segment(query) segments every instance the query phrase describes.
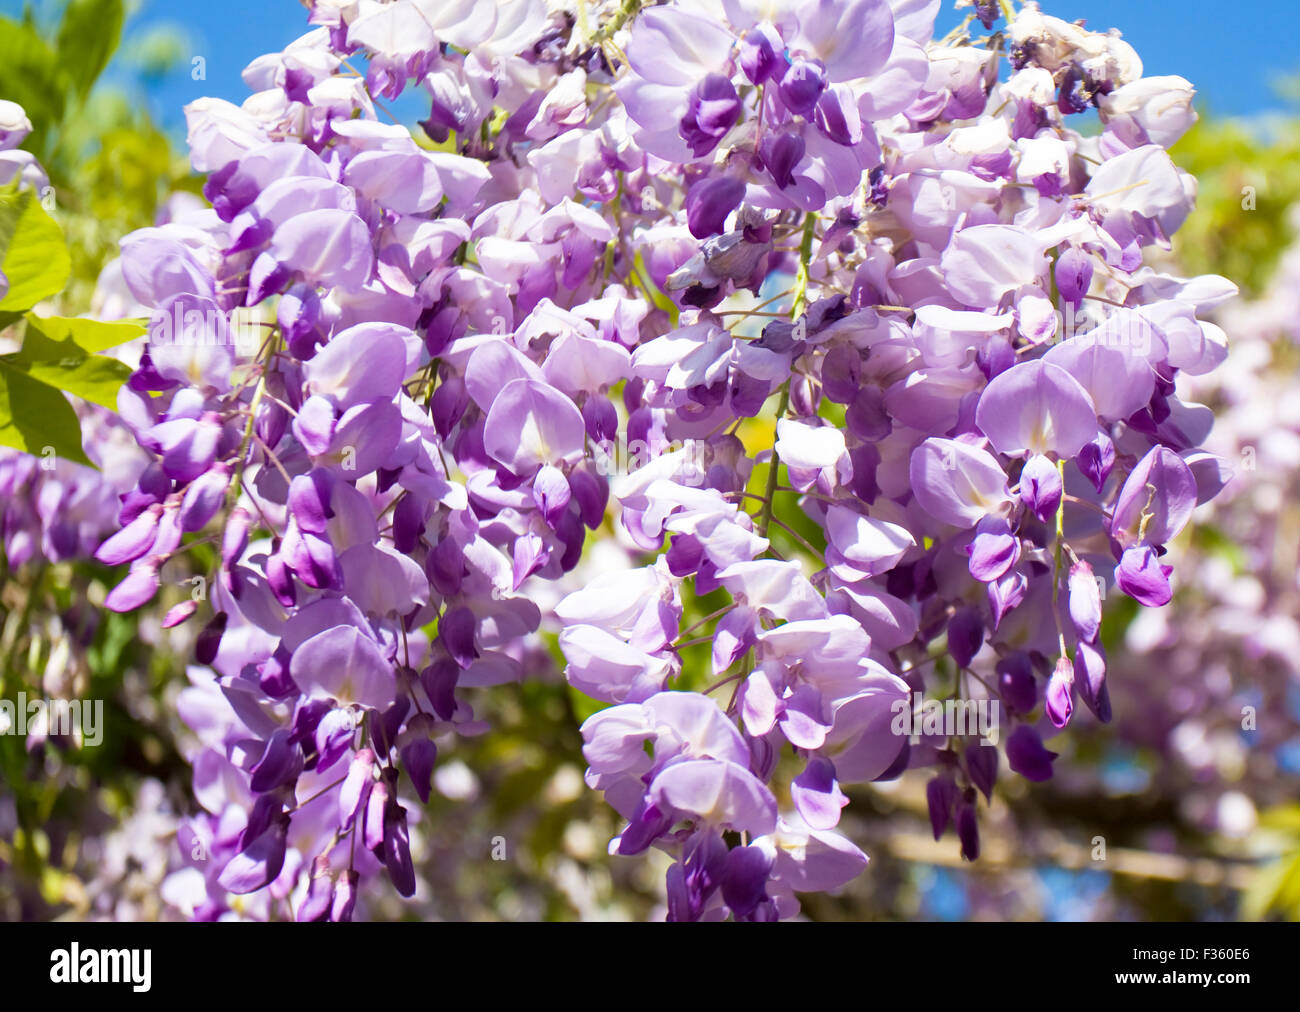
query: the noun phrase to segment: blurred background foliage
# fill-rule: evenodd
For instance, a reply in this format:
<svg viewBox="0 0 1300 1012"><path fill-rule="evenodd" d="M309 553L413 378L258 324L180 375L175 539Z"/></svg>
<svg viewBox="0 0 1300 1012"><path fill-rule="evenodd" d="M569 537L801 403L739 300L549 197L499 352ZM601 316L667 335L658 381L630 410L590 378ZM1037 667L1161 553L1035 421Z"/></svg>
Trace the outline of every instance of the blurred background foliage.
<svg viewBox="0 0 1300 1012"><path fill-rule="evenodd" d="M816 919L1115 918L1155 919L1300 918L1300 803L1259 799L1267 808L1248 846L1204 829L1180 801L1194 785L1163 753L1124 727L1074 722L1056 780L1033 787L1003 771L992 806L981 818L984 855L975 866L963 863L951 835L936 843L930 835L924 797L925 771L856 790L843 829L873 857L869 870L836 897L810 897L807 913ZM76 656L79 696L107 700L105 746L81 751L45 744L32 751L15 735L0 735L0 918L168 916L157 886L176 845L170 816L193 810L174 697L186 683L189 638L99 607L113 574L91 563L30 564L15 571L0 557L0 694L39 693L47 660L66 638ZM610 859L605 850L619 820L584 784L579 723L599 706L564 685L552 632L545 632L526 684L476 691L470 702L495 730L440 757L434 795L411 830L426 852L420 905L380 899L370 915L395 919L552 919L643 918L655 912L665 862ZM184 29L156 25L118 50L131 11L124 0L55 0L0 21L0 96L23 105L35 128L23 146L41 159L54 187L53 215L65 232L72 253L72 281L52 308L68 316L89 312L95 281L126 232L152 224L169 195L202 189L186 163L182 142L153 123L140 94L186 60ZM1294 117L1265 123L1205 118L1178 144L1174 158L1200 180L1199 208L1177 238L1174 255L1189 273L1219 272L1238 281L1247 295L1263 291L1283 250L1294 240L1288 210L1300 200L1300 108ZM792 558L820 529L795 519L771 532L777 550ZM1108 602L1105 641L1115 655L1136 612L1118 597ZM708 683L708 643L683 649L686 680L698 688ZM1200 548L1239 564L1232 539L1206 528ZM683 629L706 617L719 602L688 598ZM752 448L772 424L759 418L744 440ZM767 468L758 466L751 490L761 493ZM953 675L938 661L936 685ZM1295 792L1294 776L1278 789Z"/></svg>
<svg viewBox="0 0 1300 1012"><path fill-rule="evenodd" d="M1178 165L1198 179L1198 209L1174 238L1175 255L1189 273L1219 273L1236 281L1246 296L1259 295L1273 274L1279 257L1293 239L1289 211L1300 199L1300 74L1278 87L1292 109L1291 115L1252 121L1204 116L1170 151Z"/></svg>
<svg viewBox="0 0 1300 1012"><path fill-rule="evenodd" d="M69 653L60 677L82 698L105 700L104 745L82 750L45 744L28 753L23 737L0 734L0 917L37 918L90 910L87 884L95 876L95 839L132 810L139 785L146 776L169 784L177 804L183 804L188 771L173 742L175 715L161 709L166 687L184 670L183 655L142 639L139 618L102 609L103 594L117 579L112 571L88 561L49 563L34 559L14 570L0 549L0 695L9 700L53 694L46 681L52 655ZM64 233L73 272L64 292L40 306L42 314L87 314L100 270L117 255L120 236L154 222L162 203L173 191L201 189L177 143L153 123L138 96L154 67L180 59L179 50L161 53L152 41L139 56L119 49L128 6L121 0L71 0L26 7L20 18L0 18L0 97L22 105L34 129L22 146L40 160L51 182L41 201ZM100 80L111 59L124 69L123 84L108 86Z"/></svg>
<svg viewBox="0 0 1300 1012"><path fill-rule="evenodd" d="M117 241L130 230L152 223L162 200L175 191L200 192L202 182L191 174L183 149L153 122L141 97L152 79L182 63L185 50L180 31L153 30L134 39L129 47L119 50L128 6L125 0L68 0L35 6L27 4L22 18L0 18L0 95L24 107L34 128L23 147L38 158L51 179L54 215L65 230L73 262L73 278L62 301L80 312L87 311L94 282L104 262L116 255ZM111 58L119 72L111 85L100 81Z"/></svg>

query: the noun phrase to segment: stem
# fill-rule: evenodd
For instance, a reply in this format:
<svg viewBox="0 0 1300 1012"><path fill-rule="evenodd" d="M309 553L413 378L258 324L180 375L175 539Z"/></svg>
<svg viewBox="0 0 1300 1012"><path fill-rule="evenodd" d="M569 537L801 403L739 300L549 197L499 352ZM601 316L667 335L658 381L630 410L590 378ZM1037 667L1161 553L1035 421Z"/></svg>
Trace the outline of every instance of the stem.
<svg viewBox="0 0 1300 1012"><path fill-rule="evenodd" d="M822 553L815 548L807 539L792 527L773 515L769 520L784 530L803 548L815 557L822 558Z"/></svg>
<svg viewBox="0 0 1300 1012"><path fill-rule="evenodd" d="M676 639L680 640L682 637L687 636L711 621L721 617L737 606L733 603L722 607L700 619L686 629L681 631Z"/></svg>
<svg viewBox="0 0 1300 1012"><path fill-rule="evenodd" d="M1063 495L1063 501L1090 509L1097 513L1108 520L1110 519L1110 515L1104 508L1099 505L1083 499L1070 495Z"/></svg>
<svg viewBox="0 0 1300 1012"><path fill-rule="evenodd" d="M772 449L766 486L766 501L763 505L757 529L759 536L766 539L772 517L779 470L779 459L775 446L776 441L775 436ZM789 390L788 384L782 388L781 398L776 411L776 418L777 424L785 414L789 404Z"/></svg>
<svg viewBox="0 0 1300 1012"><path fill-rule="evenodd" d="M1065 637L1060 613L1057 607L1063 564L1065 496L1063 491L1056 515L1056 528L1054 568L1054 576L1052 592L1053 613L1057 628L1060 651L1062 656L1066 656ZM1056 463L1063 490L1065 461L1061 459Z"/></svg>
<svg viewBox="0 0 1300 1012"><path fill-rule="evenodd" d="M33 577L27 592L22 609L10 631L12 637L6 645L3 661L0 665L0 687L4 686L13 668L13 663L25 630L30 631L31 620L49 565L48 561L42 560Z"/></svg>
<svg viewBox="0 0 1300 1012"><path fill-rule="evenodd" d="M262 370L249 407L248 419L236 460L236 470L232 478L226 505L232 506L237 502L242 492L242 484L246 463L246 456L254 433L256 412L265 393L266 381L270 361L275 353L278 342L272 334L267 341L265 359L262 364Z"/></svg>
<svg viewBox="0 0 1300 1012"><path fill-rule="evenodd" d="M815 213L810 212L805 215L800 248L800 261L795 283L790 319L797 321L806 308L809 272L816 221ZM767 501L762 509L757 530L760 536L766 538L772 517L780 462L775 446L777 441L774 433L769 472L767 477L766 494ZM788 409L790 393L788 380L783 386L776 414L777 425Z"/></svg>
<svg viewBox="0 0 1300 1012"><path fill-rule="evenodd" d="M809 212L805 217L800 248L800 262L794 289L794 298L791 310L791 319L796 320L804 311L806 304L806 298L816 219L816 213Z"/></svg>
<svg viewBox="0 0 1300 1012"><path fill-rule="evenodd" d="M1058 542L1058 549L1063 537L1064 513L1065 496L1063 491L1062 497L1058 506L1056 517L1056 534ZM1060 459L1057 463L1058 474L1063 490L1065 478L1064 470L1065 468L1065 463L1064 459Z"/></svg>

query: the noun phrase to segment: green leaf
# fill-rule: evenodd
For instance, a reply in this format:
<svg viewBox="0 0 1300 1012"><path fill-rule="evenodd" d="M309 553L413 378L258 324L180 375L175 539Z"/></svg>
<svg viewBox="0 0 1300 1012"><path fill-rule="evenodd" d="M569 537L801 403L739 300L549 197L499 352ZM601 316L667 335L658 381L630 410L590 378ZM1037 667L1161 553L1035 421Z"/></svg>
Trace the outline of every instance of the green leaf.
<svg viewBox="0 0 1300 1012"><path fill-rule="evenodd" d="M0 270L8 277L9 291L0 302L0 312L29 309L42 300L60 292L67 283L71 268L70 259L61 229L45 211L31 189L20 190L12 186L0 190Z"/></svg>
<svg viewBox="0 0 1300 1012"><path fill-rule="evenodd" d="M48 323L67 324L80 321L57 319L46 321L30 315L25 338L20 352L0 359L10 368L20 370L32 378L58 390L67 392L112 410L116 408L117 391L130 375L130 370L122 361L91 353L70 336L59 337L59 327L52 327L48 333L43 326Z"/></svg>
<svg viewBox="0 0 1300 1012"><path fill-rule="evenodd" d="M79 421L71 405L59 391L35 379L8 364L11 356L0 357L0 443L39 456L49 447L61 458L92 466L82 447Z"/></svg>
<svg viewBox="0 0 1300 1012"><path fill-rule="evenodd" d="M68 79L59 56L41 37L32 24L20 23L7 18L0 18L0 95L22 106L33 124L33 134L23 146L34 153L47 165L49 133L63 121L68 90Z"/></svg>
<svg viewBox="0 0 1300 1012"><path fill-rule="evenodd" d="M122 345L147 333L144 320L126 320L107 322L86 318L39 317L34 314L27 314L28 321L48 339L59 342L70 341L88 355Z"/></svg>
<svg viewBox="0 0 1300 1012"><path fill-rule="evenodd" d="M69 0L57 36L58 53L77 92L83 98L87 95L102 72L119 43L124 19L124 8L122 0Z"/></svg>

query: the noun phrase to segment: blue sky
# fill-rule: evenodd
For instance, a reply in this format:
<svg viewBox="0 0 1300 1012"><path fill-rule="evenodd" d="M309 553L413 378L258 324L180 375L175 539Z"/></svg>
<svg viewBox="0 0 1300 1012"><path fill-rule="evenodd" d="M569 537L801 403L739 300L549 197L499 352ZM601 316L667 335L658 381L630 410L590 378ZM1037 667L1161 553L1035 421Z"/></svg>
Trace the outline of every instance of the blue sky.
<svg viewBox="0 0 1300 1012"><path fill-rule="evenodd" d="M1044 11L1067 19L1086 18L1091 29L1119 28L1143 58L1146 75L1179 74L1196 84L1202 104L1214 113L1248 116L1286 109L1272 88L1279 76L1300 72L1300 26L1290 5L1274 0L1114 0L1041 0ZM248 92L238 74L257 55L279 49L307 29L305 10L297 0L139 0L126 32L128 44L163 24L176 25L187 38L183 69L150 86L147 97L156 118L173 127L181 123L180 107L195 98L209 94L239 102ZM946 0L939 21L940 33L958 21L951 0ZM198 55L206 62L206 80L191 80L190 61ZM22 9L22 0L0 0L0 12L13 15Z"/></svg>

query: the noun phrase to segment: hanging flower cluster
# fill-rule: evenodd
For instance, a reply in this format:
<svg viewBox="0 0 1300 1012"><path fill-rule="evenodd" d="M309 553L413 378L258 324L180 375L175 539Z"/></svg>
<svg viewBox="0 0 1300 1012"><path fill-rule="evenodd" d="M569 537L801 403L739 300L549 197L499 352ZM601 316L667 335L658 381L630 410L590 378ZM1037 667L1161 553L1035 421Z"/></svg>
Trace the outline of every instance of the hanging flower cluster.
<svg viewBox="0 0 1300 1012"><path fill-rule="evenodd" d="M137 610L157 596L166 564L198 539L220 543L209 616L186 600L165 622L204 621L196 659L216 670L181 695L181 714L198 735L194 791L205 813L181 832L193 866L170 886L199 917L268 912L286 900L299 920L351 918L365 881L383 872L402 896L416 890L408 825L428 793L440 746L482 731L465 691L520 679L542 619L558 621L569 684L607 706L582 725L589 781L628 821L613 850L669 852L668 917L771 920L798 912L797 893L840 887L868 860L837 828L846 787L929 766L934 832L954 826L965 856L978 855L977 791L990 796L1001 760L1030 781L1053 775L1046 737L1069 722L1077 700L1110 719L1100 621L1107 588L1160 607L1172 593L1165 548L1227 477L1218 459L1199 450L1211 413L1174 395L1178 373L1209 373L1226 354L1224 332L1198 317L1235 293L1221 277L1175 278L1143 265L1190 213L1196 186L1165 151L1194 120L1187 81L1147 77L1128 44L1039 13L976 3L987 36L932 38L938 0L695 0L659 6L543 4L542 0L314 0L309 34L244 71L253 94L242 106L206 99L187 107L190 151L211 205L122 240L121 280L151 315L149 344L120 399L120 414L151 457L97 558L130 567L107 606ZM638 564L593 579L543 614L529 588L574 570L590 537L613 522ZM918 711L925 690L993 709L1007 734L935 728ZM391 119L394 99L428 108L419 139ZM709 595L723 606L684 630L685 601ZM683 649L711 642L708 678L684 665ZM1073 124L1095 114L1103 129L1085 136Z"/></svg>

